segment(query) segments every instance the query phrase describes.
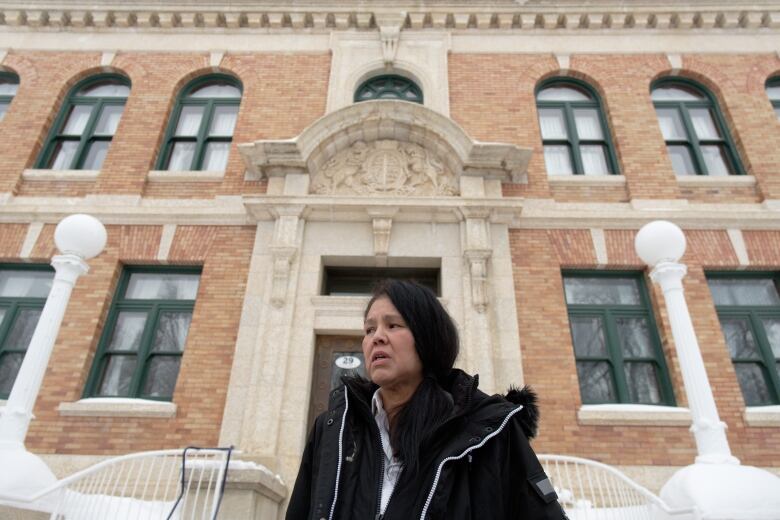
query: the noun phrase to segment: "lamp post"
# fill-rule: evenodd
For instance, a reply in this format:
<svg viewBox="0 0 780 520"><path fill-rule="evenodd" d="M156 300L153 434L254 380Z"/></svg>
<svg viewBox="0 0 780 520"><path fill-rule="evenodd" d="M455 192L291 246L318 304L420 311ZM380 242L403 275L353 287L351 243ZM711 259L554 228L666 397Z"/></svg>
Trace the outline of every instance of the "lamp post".
<svg viewBox="0 0 780 520"><path fill-rule="evenodd" d="M681 469L662 487L661 496L670 506L682 508L696 507L704 519L762 519L777 518L780 513L780 478L758 468L740 465L739 460L732 455L726 435L726 426L719 416L683 291L682 279L687 272L686 266L679 262L686 250L686 240L683 231L673 223L665 221L654 221L642 227L635 237L635 248L639 257L651 267L650 278L660 286L664 297L693 423L691 429L695 439L698 454L694 464Z"/></svg>
<svg viewBox="0 0 780 520"><path fill-rule="evenodd" d="M56 245L61 254L53 256L51 264L56 270L52 285L4 410L0 416L0 468L7 469L0 472L0 492L11 495L26 496L56 481L54 476L42 460L25 449L24 442L32 417L32 413L58 332L75 283L79 276L88 272L89 267L85 261L98 255L105 246L107 237L105 227L95 218L81 213L65 217L57 226L54 237Z"/></svg>

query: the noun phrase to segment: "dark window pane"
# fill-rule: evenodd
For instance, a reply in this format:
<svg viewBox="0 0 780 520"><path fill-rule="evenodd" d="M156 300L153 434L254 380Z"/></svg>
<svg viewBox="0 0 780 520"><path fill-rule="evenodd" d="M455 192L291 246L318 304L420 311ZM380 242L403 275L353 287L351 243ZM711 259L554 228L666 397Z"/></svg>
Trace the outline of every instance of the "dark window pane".
<svg viewBox="0 0 780 520"><path fill-rule="evenodd" d="M152 348L153 352L183 352L192 316L190 312L162 312L160 314Z"/></svg>
<svg viewBox="0 0 780 520"><path fill-rule="evenodd" d="M772 305L780 305L780 296L774 282L771 278L749 279L731 278L717 278L707 280L709 285L715 305L745 305L749 306Z"/></svg>
<svg viewBox="0 0 780 520"><path fill-rule="evenodd" d="M94 133L98 135L114 135L120 121L124 109L124 105L106 105L103 109L96 125Z"/></svg>
<svg viewBox="0 0 780 520"><path fill-rule="evenodd" d="M10 331L6 339L5 345L7 348L25 350L27 349L34 332L42 311L41 309L22 309L17 313Z"/></svg>
<svg viewBox="0 0 780 520"><path fill-rule="evenodd" d="M46 298L51 288L53 277L53 273L49 271L28 271L0 270L0 297Z"/></svg>
<svg viewBox="0 0 780 520"><path fill-rule="evenodd" d="M634 279L628 278L578 277L565 277L564 285L567 303L572 304L623 305L640 305L641 301L638 282Z"/></svg>
<svg viewBox="0 0 780 520"><path fill-rule="evenodd" d="M616 394L611 374L610 365L606 362L597 362L580 361L576 362L581 394L583 403L601 403L616 402Z"/></svg>
<svg viewBox="0 0 780 520"><path fill-rule="evenodd" d="M679 145L669 145L667 148L672 165L677 176L696 175L697 173L689 148L687 146Z"/></svg>
<svg viewBox="0 0 780 520"><path fill-rule="evenodd" d="M190 171L193 167L193 161L196 148L196 142L176 142L173 147L167 169L174 171Z"/></svg>
<svg viewBox="0 0 780 520"><path fill-rule="evenodd" d="M735 366L737 376L745 401L748 406L756 406L773 404L768 385L761 367L759 363L737 363Z"/></svg>
<svg viewBox="0 0 780 520"><path fill-rule="evenodd" d="M94 105L75 105L71 108L64 126L61 133L67 135L75 135L80 136L83 132L90 117Z"/></svg>
<svg viewBox="0 0 780 520"><path fill-rule="evenodd" d="M199 274L151 273L132 273L124 297L128 299L149 299L172 300L195 300L199 284Z"/></svg>
<svg viewBox="0 0 780 520"><path fill-rule="evenodd" d="M590 101L592 98L587 92L582 89L572 86L564 85L546 87L537 94L537 101Z"/></svg>
<svg viewBox="0 0 780 520"><path fill-rule="evenodd" d="M7 353L0 356L0 396L8 396L13 388L13 384L15 380L22 363L24 355L21 353Z"/></svg>
<svg viewBox="0 0 780 520"><path fill-rule="evenodd" d="M101 167L104 161L108 151L110 142L108 141L94 141L89 146L87 155L82 165L82 169L87 170L99 170Z"/></svg>
<svg viewBox="0 0 780 520"><path fill-rule="evenodd" d="M147 313L143 311L138 312L122 311L118 316L114 328L112 338L107 348L112 351L123 351L134 352L138 350L142 337L147 317Z"/></svg>
<svg viewBox="0 0 780 520"><path fill-rule="evenodd" d="M576 357L607 357L606 344L602 320L597 317L570 317L570 323L575 353Z"/></svg>
<svg viewBox="0 0 780 520"><path fill-rule="evenodd" d="M647 318L641 317L632 318L622 317L617 317L615 321L620 343L625 358L653 358L654 356L648 321Z"/></svg>
<svg viewBox="0 0 780 520"><path fill-rule="evenodd" d="M780 319L773 318L771 319L763 319L762 322L766 334L774 357L780 360Z"/></svg>
<svg viewBox="0 0 780 520"><path fill-rule="evenodd" d="M2 327L2 324L6 314L7 314L7 309L3 308L0 308L0 327Z"/></svg>
<svg viewBox="0 0 780 520"><path fill-rule="evenodd" d="M136 356L110 356L108 361L105 366L99 387L98 394L102 396L128 396L130 393L130 387L137 363Z"/></svg>
<svg viewBox="0 0 780 520"><path fill-rule="evenodd" d="M732 359L760 359L760 354L757 347L754 336L748 318L722 318L721 323L725 339Z"/></svg>
<svg viewBox="0 0 780 520"><path fill-rule="evenodd" d="M73 161L79 144L78 141L60 141L56 143L49 165L49 168L55 170L65 170L73 168Z"/></svg>
<svg viewBox="0 0 780 520"><path fill-rule="evenodd" d="M154 356L149 360L146 377L146 381L144 382L142 395L152 397L172 397L178 373L181 359L179 356Z"/></svg>
<svg viewBox="0 0 780 520"><path fill-rule="evenodd" d="M624 364L624 370L629 393L629 398L632 403L647 404L660 404L662 401L655 364L646 362L628 362Z"/></svg>
<svg viewBox="0 0 780 520"><path fill-rule="evenodd" d="M198 134L200 127L205 106L183 106L180 112L179 118L175 132L175 136L195 136Z"/></svg>
<svg viewBox="0 0 780 520"><path fill-rule="evenodd" d="M330 391L341 385L341 378L345 376L352 376L359 375L363 377L367 377L364 358L362 352L334 352L332 358L331 370Z"/></svg>
<svg viewBox="0 0 780 520"><path fill-rule="evenodd" d="M733 173L726 155L726 148L722 145L706 145L701 147L701 151L707 170L708 175L713 176L725 176Z"/></svg>
<svg viewBox="0 0 780 520"><path fill-rule="evenodd" d="M544 145L544 153L545 163L548 175L554 176L557 175L570 175L574 173L569 151L569 147L566 145Z"/></svg>

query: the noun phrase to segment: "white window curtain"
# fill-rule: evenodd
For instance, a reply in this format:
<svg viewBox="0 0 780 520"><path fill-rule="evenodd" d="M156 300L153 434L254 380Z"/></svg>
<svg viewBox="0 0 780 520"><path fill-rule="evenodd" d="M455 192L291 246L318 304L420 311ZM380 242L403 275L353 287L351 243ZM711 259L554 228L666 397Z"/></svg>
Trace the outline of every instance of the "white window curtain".
<svg viewBox="0 0 780 520"><path fill-rule="evenodd" d="M673 140L686 139L684 130L678 110L674 108L658 108L656 111L658 118L660 127L665 140Z"/></svg>
<svg viewBox="0 0 780 520"><path fill-rule="evenodd" d="M597 109L586 108L573 110L578 135L580 139L597 140L603 140L603 134Z"/></svg>
<svg viewBox="0 0 780 520"><path fill-rule="evenodd" d="M544 155L547 172L549 176L564 175L568 175L573 174L572 166L569 154L568 147L564 145L546 145L544 148Z"/></svg>
<svg viewBox="0 0 780 520"><path fill-rule="evenodd" d="M696 134L701 139L719 139L720 137L710 110L705 108L698 108L696 109L690 109L689 112Z"/></svg>
<svg viewBox="0 0 780 520"><path fill-rule="evenodd" d="M181 111L175 134L177 136L196 136L200 127L203 112L203 107L199 106L184 106Z"/></svg>
<svg viewBox="0 0 780 520"><path fill-rule="evenodd" d="M209 171L223 171L226 166L229 152L230 144L229 142L212 142L207 145L205 156L204 155L203 169Z"/></svg>
<svg viewBox="0 0 780 520"><path fill-rule="evenodd" d="M539 115L542 137L545 139L567 139L567 133L563 111L559 109L539 109Z"/></svg>
<svg viewBox="0 0 780 520"><path fill-rule="evenodd" d="M603 145L582 145L579 147L583 170L584 175L607 175L609 171L604 149Z"/></svg>
<svg viewBox="0 0 780 520"><path fill-rule="evenodd" d="M215 136L232 136L237 118L238 107L216 107L214 113L209 134Z"/></svg>
<svg viewBox="0 0 780 520"><path fill-rule="evenodd" d="M75 105L69 115L66 123L63 129L62 133L68 135L81 135L83 132L89 119L93 106L91 105Z"/></svg>

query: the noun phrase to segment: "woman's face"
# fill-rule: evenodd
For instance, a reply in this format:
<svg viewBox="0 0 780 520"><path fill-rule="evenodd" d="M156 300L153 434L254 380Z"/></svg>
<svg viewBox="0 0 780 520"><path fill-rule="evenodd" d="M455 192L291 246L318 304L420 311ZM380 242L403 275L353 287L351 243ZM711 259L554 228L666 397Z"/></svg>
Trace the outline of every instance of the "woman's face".
<svg viewBox="0 0 780 520"><path fill-rule="evenodd" d="M409 386L416 388L422 379L423 367L416 350L413 336L411 331L389 298L383 296L374 301L367 313L364 324L365 335L362 344L363 353L366 361L369 378L379 386L388 388Z"/></svg>

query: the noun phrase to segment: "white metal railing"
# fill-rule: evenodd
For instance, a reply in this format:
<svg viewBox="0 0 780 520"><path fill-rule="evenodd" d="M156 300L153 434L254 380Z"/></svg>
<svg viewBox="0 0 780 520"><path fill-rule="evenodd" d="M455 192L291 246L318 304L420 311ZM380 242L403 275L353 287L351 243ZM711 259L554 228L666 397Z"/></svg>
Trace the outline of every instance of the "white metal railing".
<svg viewBox="0 0 780 520"><path fill-rule="evenodd" d="M694 509L671 509L657 496L632 480L615 468L593 460L561 455L540 455L539 458L558 495L559 501L571 520L695 520L699 517Z"/></svg>
<svg viewBox="0 0 780 520"><path fill-rule="evenodd" d="M186 448L135 453L108 459L76 473L31 496L23 497L0 494L0 505L50 512L52 520L215 520L224 490L232 448Z"/></svg>

